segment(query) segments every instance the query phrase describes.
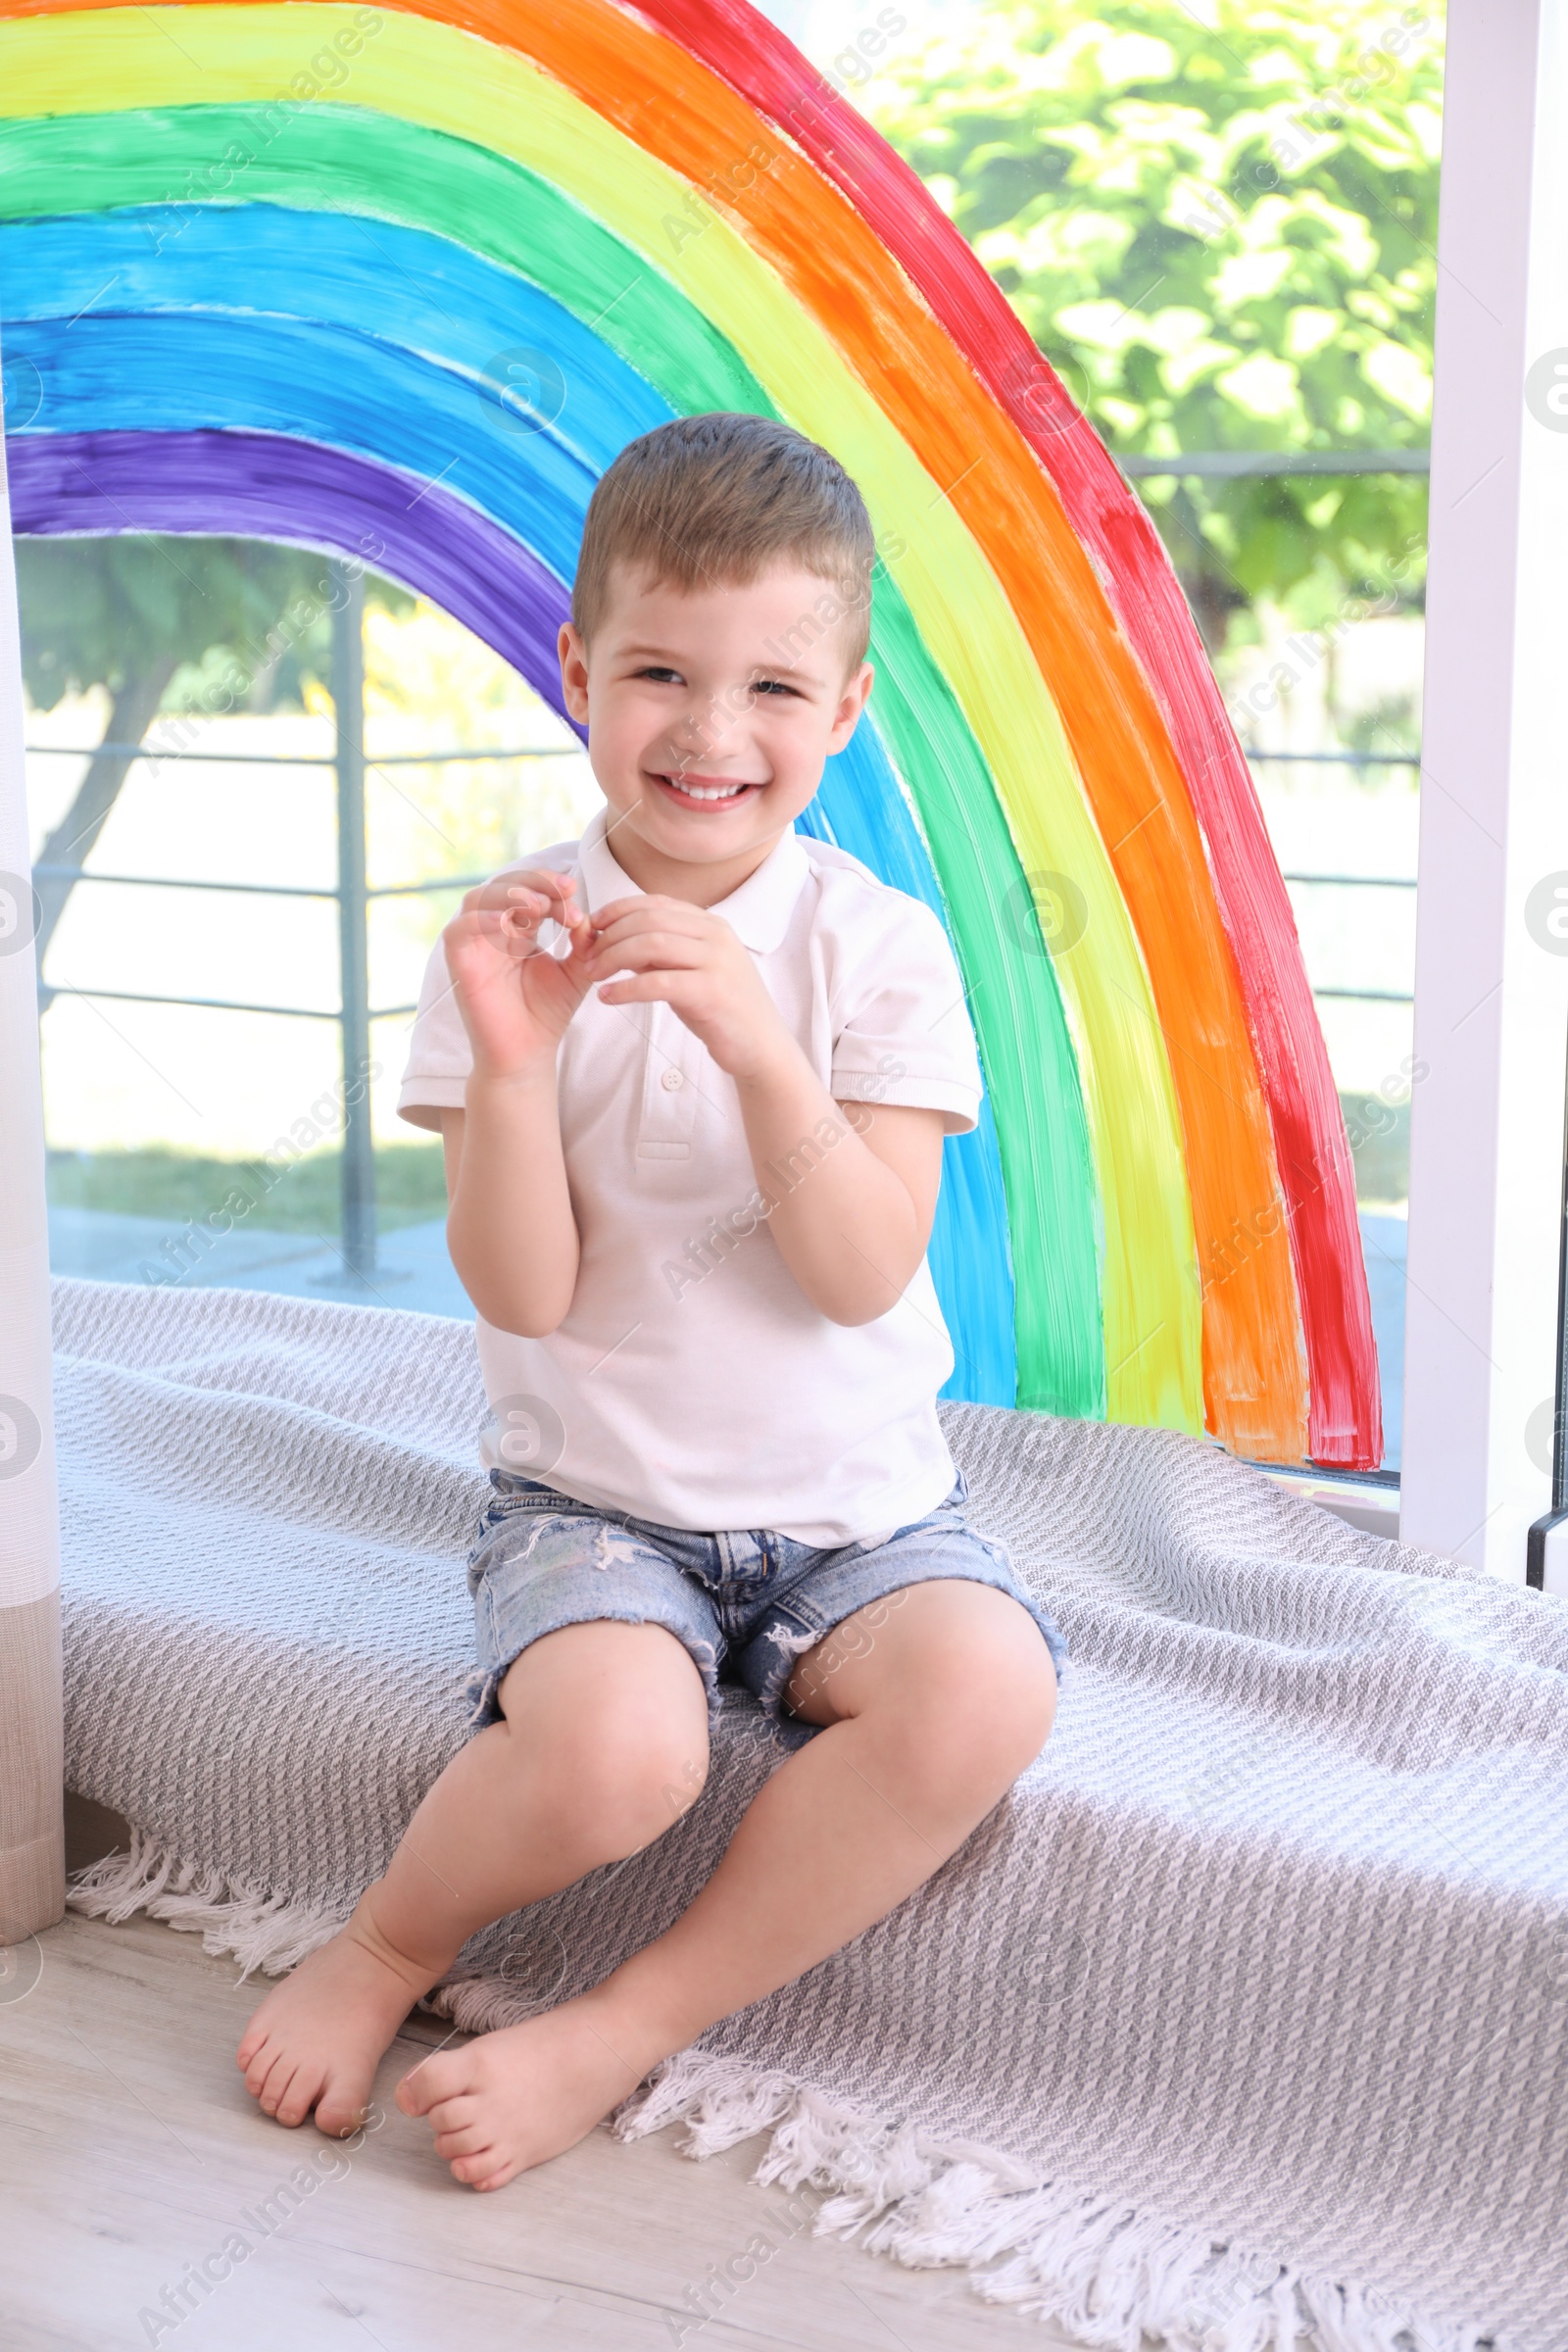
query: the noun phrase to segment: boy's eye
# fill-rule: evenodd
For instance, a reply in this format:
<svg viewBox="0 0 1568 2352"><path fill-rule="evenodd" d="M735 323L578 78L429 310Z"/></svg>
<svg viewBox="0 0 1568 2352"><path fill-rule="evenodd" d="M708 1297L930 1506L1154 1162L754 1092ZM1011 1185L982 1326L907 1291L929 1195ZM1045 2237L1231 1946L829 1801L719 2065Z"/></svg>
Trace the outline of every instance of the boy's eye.
<svg viewBox="0 0 1568 2352"><path fill-rule="evenodd" d="M797 690L785 681L769 677L761 677L751 680L751 689L753 693L773 698L797 697ZM682 674L670 665L646 664L635 673L638 678L658 683L685 684Z"/></svg>

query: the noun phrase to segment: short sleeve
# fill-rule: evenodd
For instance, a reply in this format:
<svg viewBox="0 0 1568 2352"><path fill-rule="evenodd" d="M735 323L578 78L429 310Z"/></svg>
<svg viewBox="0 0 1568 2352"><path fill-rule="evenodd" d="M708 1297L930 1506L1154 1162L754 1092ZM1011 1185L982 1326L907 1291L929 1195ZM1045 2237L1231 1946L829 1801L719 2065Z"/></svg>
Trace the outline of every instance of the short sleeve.
<svg viewBox="0 0 1568 2352"><path fill-rule="evenodd" d="M930 907L888 887L861 887L861 902L837 934L831 1090L836 1100L934 1108L944 1112L950 1133L967 1132L977 1125L983 1084L961 978L945 931Z"/></svg>
<svg viewBox="0 0 1568 2352"><path fill-rule="evenodd" d="M438 936L426 964L397 1106L399 1116L418 1127L440 1132L439 1108L465 1106L466 1079L471 1068L471 1049L450 979L443 940Z"/></svg>

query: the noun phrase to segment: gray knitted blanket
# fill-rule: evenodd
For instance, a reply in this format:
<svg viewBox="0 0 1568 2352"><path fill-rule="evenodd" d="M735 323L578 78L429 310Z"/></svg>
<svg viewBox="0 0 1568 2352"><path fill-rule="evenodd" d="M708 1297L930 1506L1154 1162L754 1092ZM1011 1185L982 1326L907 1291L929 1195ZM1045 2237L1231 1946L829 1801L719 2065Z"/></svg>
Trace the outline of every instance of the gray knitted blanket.
<svg viewBox="0 0 1568 2352"><path fill-rule="evenodd" d="M629 2133L684 2117L697 2154L770 2128L760 2178L828 2191L816 2221L910 2264L969 2264L981 2294L1048 2318L1087 2343L1139 2352L1142 2333L1180 2352L1564 2352L1568 2329L1568 1609L1560 1602L1348 1530L1213 1449L1174 1435L955 1406L946 1420L982 1529L1002 1539L1066 1631L1074 1655L1045 1756L929 1884L850 1948L671 2060L617 2122ZM469 1327L434 1318L275 1297L59 1281L55 1295L66 1565L68 1783L135 1825L134 1851L92 1872L74 1899L114 1917L145 1905L252 1966L280 1971L321 1939L380 1869L417 1799L460 1743L472 1631L462 1564L486 1489L472 1446L484 1404ZM705 1797L656 1845L475 1939L434 2005L469 2026L500 2024L591 1984L684 1907L785 1743L746 1695L729 1694Z"/></svg>

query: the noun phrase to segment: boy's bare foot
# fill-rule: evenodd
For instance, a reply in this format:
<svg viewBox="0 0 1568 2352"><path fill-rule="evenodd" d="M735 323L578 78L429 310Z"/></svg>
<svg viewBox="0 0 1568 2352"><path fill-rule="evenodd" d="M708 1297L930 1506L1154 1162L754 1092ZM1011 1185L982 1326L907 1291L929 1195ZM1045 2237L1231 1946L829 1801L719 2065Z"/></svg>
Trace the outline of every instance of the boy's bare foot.
<svg viewBox="0 0 1568 2352"><path fill-rule="evenodd" d="M363 2121L377 2064L412 2006L429 1986L382 1953L357 1921L351 1921L333 1939L309 1957L267 1996L253 2017L238 2047L237 2062L263 2112L289 2127L299 2126L314 2108L318 2129L336 2137L351 2133Z"/></svg>
<svg viewBox="0 0 1568 2352"><path fill-rule="evenodd" d="M516 2175L570 2148L636 2087L653 2060L640 2057L624 2021L590 1993L517 2026L483 2034L459 2049L433 2054L402 2080L394 2096L405 2113L425 2116L434 2130L436 2153L449 2162L455 2179L479 2190L500 2189Z"/></svg>

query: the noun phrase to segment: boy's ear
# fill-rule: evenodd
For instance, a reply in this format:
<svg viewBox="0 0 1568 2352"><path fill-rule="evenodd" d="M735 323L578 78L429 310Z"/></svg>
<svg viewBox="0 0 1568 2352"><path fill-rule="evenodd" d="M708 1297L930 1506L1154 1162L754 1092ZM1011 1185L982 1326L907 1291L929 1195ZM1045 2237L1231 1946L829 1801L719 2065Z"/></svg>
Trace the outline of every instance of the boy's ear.
<svg viewBox="0 0 1568 2352"><path fill-rule="evenodd" d="M834 719L829 742L829 751L835 753L843 749L851 739L870 693L874 678L874 666L868 662L863 662L846 684Z"/></svg>
<svg viewBox="0 0 1568 2352"><path fill-rule="evenodd" d="M561 625L558 640L558 649L564 699L568 714L578 722L586 722L588 715L588 676L586 644L573 622L567 621Z"/></svg>

